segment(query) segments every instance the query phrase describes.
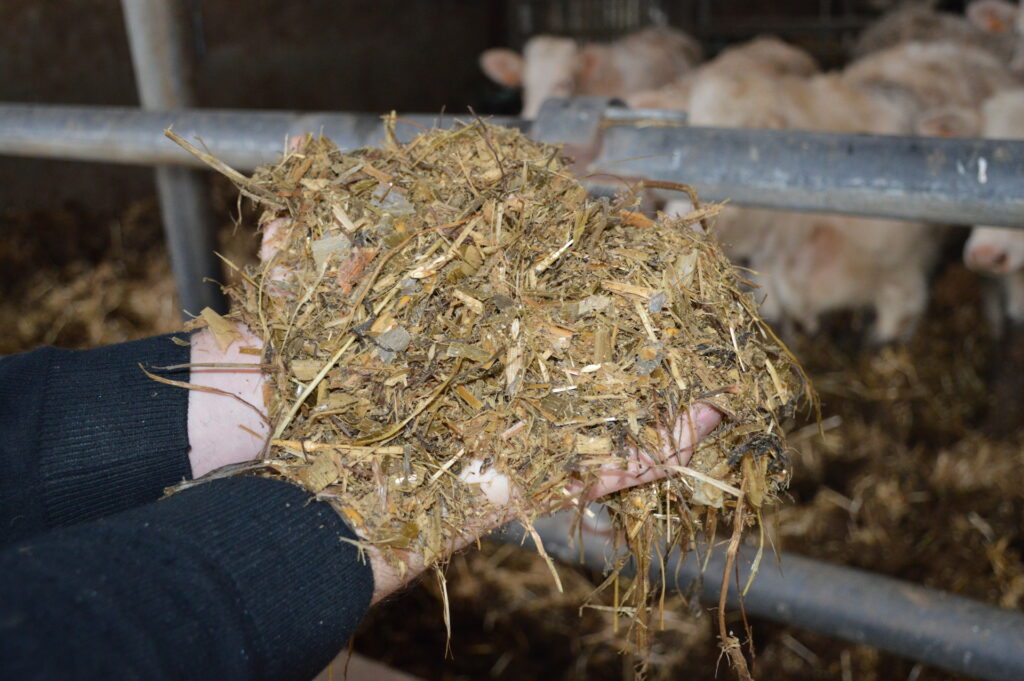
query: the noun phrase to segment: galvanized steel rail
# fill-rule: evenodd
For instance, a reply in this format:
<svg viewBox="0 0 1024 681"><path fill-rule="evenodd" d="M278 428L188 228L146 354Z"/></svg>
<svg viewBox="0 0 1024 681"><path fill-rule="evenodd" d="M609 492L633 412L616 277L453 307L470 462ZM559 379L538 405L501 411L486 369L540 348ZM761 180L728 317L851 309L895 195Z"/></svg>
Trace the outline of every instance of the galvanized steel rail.
<svg viewBox="0 0 1024 681"><path fill-rule="evenodd" d="M250 171L259 165L277 160L283 153L287 137L308 132L327 135L344 150L383 142L385 136L383 118L377 115L318 112L305 113L277 111L218 110L148 111L119 107L77 107L6 104L0 106L0 154L31 157L146 165L202 166L201 162L166 138L163 131L169 127L190 142L199 137L210 152L237 170ZM396 134L404 140L431 126L450 126L456 117L425 114L402 114L396 126ZM496 117L488 119L497 124L527 126L521 119ZM457 116L461 120L472 121L472 116Z"/></svg>
<svg viewBox="0 0 1024 681"><path fill-rule="evenodd" d="M1024 142L987 140L858 135L767 130L759 131L707 128L670 129L666 128L637 129L629 126L613 126L606 130L601 154L593 163L594 168L694 184L702 198L768 208L838 213L952 224L1024 227Z"/></svg>
<svg viewBox="0 0 1024 681"><path fill-rule="evenodd" d="M557 101L545 107L531 127L549 132L541 137L554 141L555 130L565 132L560 141L571 141L590 184L623 187L614 177L657 179L694 184L702 198L770 208L934 221L949 224L983 224L1024 228L1024 141L953 139L686 127L677 116L658 116L611 107L595 118L596 106L559 106ZM277 158L288 135L321 131L348 149L380 142L384 135L381 117L363 114L212 110L151 112L109 107L71 107L0 104L0 154L141 164L196 165L198 161L163 138L163 129L172 126L186 138L200 136L213 153L241 171ZM399 115L398 136L407 139L423 126L450 125L454 119L471 120L471 116ZM529 130L532 122L497 116L490 121Z"/></svg>
<svg viewBox="0 0 1024 681"><path fill-rule="evenodd" d="M222 267L215 255L216 243L208 183L204 175L192 169L169 166L159 166L154 170L164 231L180 301L183 308L195 314L207 306L225 313L228 304L217 282L222 279ZM140 101L145 110L171 110L195 106L191 78L192 62L186 8L183 0L121 0Z"/></svg>
<svg viewBox="0 0 1024 681"><path fill-rule="evenodd" d="M1024 613L997 607L881 575L811 559L794 554L781 553L777 564L774 555L766 555L742 602L748 614L858 644L863 644L960 674L990 681L1018 681L1024 678ZM717 606L725 567L725 542L712 547L710 556L673 552L665 559L665 581L669 590L695 594L706 604ZM574 510L536 520L535 527L547 553L569 564L583 564L594 571L604 571L614 557L608 541L600 535L584 534L582 549L570 543L568 536ZM728 606L737 610L740 606L736 584L746 585L757 548L742 547L736 563L736 579L729 578ZM496 540L533 547L533 538L515 523L490 536ZM663 583L657 560L650 575L652 584ZM702 576L701 564L706 558L708 564Z"/></svg>

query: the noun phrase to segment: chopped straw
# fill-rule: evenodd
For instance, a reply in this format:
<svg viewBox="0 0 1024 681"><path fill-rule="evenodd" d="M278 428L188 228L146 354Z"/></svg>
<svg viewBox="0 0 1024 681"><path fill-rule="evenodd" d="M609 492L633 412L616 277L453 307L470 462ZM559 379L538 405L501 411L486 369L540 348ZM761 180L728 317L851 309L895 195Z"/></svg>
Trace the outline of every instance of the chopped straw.
<svg viewBox="0 0 1024 681"><path fill-rule="evenodd" d="M616 607L629 615L636 643L643 649L649 639L651 602L659 590L646 579L651 563L675 547L690 548L698 535L713 537L720 515L734 524L733 541L787 485L790 471L781 427L801 402L815 399L791 354L757 316L755 304L713 239L695 225L713 215L714 206L702 206L689 217L652 219L637 212L637 196L591 199L556 148L478 120L449 130L431 130L403 145L391 133L385 146L342 153L327 138L308 136L277 165L261 167L248 179L174 135L178 142L236 182L245 195L265 206L261 226L284 216L288 221L278 253L260 268L249 268L229 290L234 318L266 334L265 366L269 366L272 469L331 502L364 538L398 567L406 551L415 550L430 564L444 563L447 545L473 520L491 513L479 488L459 476L470 459L508 475L528 503L518 510L529 528L537 510L567 505L566 485L586 490L603 466L624 466L631 446L653 453L675 445L660 440L679 416L698 401L713 405L727 416L684 466L663 464L671 478L617 493L608 500L622 549L604 586L614 585ZM618 572L631 563L638 576L619 593ZM729 639L731 657L742 661L735 639Z"/></svg>

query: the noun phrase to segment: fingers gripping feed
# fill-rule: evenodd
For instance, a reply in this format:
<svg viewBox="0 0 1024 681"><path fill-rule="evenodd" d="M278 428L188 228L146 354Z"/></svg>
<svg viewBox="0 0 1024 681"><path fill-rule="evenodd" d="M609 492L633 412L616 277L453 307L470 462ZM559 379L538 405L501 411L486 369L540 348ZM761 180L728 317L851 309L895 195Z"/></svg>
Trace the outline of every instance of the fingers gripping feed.
<svg viewBox="0 0 1024 681"><path fill-rule="evenodd" d="M625 454L622 465L604 464L598 473L596 483L585 489L581 483L574 483L567 487L567 505L570 499L582 495L585 501L595 500L626 488L651 482L670 475L672 466L686 466L697 444L717 427L722 417L721 413L708 405L698 404L685 414L676 419L670 432L666 426L659 429L659 450L648 451L632 446ZM521 492L515 489L508 476L500 472L494 467L485 467L481 460L473 458L458 476L465 483L478 485L481 492L494 507L506 507L522 497Z"/></svg>

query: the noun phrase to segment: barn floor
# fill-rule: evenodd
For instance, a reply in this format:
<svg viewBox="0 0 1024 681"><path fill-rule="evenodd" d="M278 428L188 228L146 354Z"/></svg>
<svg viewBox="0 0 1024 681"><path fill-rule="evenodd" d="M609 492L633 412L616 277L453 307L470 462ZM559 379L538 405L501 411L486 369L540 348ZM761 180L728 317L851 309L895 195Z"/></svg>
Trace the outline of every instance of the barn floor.
<svg viewBox="0 0 1024 681"><path fill-rule="evenodd" d="M1024 428L1003 439L988 437L979 430L991 405L985 378L993 346L979 311L977 279L954 261L938 274L935 299L923 328L909 346L859 351L857 339L836 333L818 339L798 339L794 346L814 378L822 398L826 432L823 440L809 427L792 438L794 474L790 497L769 520L782 547L814 558L871 570L1010 608L1024 607L1024 484ZM587 575L561 567L567 595L558 595L543 561L514 547L487 545L456 557L448 573L454 638L447 656L439 593L432 577L371 613L354 646L358 651L429 679L489 678L629 679L631 662L616 651L623 634L605 612L578 609L593 583ZM154 200L142 200L118 215L102 217L74 209L0 214L1 354L13 353L47 343L70 347L90 347L177 329L178 320ZM754 620L755 676L763 681L910 679L919 681L959 678L859 646L852 646L800 630ZM668 602L665 624L653 651L651 678L710 677L718 664L720 678L731 678L720 658L708 611L677 597ZM238 262L252 256L256 238L226 224L222 230L222 250ZM236 208L230 189L217 185L217 214L227 216Z"/></svg>

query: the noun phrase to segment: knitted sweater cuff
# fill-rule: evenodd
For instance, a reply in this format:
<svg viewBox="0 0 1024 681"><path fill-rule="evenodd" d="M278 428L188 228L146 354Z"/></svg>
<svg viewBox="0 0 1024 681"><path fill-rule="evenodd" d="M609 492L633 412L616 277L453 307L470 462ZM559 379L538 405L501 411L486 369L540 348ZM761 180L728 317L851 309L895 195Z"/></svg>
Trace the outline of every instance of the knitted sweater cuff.
<svg viewBox="0 0 1024 681"><path fill-rule="evenodd" d="M15 581L8 595L0 627L12 648L26 678L59 677L73 670L76 678L191 678L310 679L343 648L368 608L374 585L372 571L353 544L355 536L329 504L313 501L307 491L284 481L253 477L217 479L148 505L90 523L39 535L0 556Z"/></svg>
<svg viewBox="0 0 1024 681"><path fill-rule="evenodd" d="M188 364L191 348L174 343L169 336L160 336L86 351L45 348L3 360L0 369L8 368L7 362L21 365L13 371L0 372L0 400L13 410L3 415L6 422L16 417L18 423L4 424L7 432L15 431L20 442L10 444L12 456L28 457L20 468L23 496L35 496L36 502L22 498L26 510L38 503L43 529L86 521L156 500L167 486L190 476L187 424L188 391L156 382L143 373L140 364L148 368ZM35 404L21 410L10 406L19 386L3 379L15 373L34 383L21 386ZM188 381L188 368L173 372L158 372L179 380Z"/></svg>

